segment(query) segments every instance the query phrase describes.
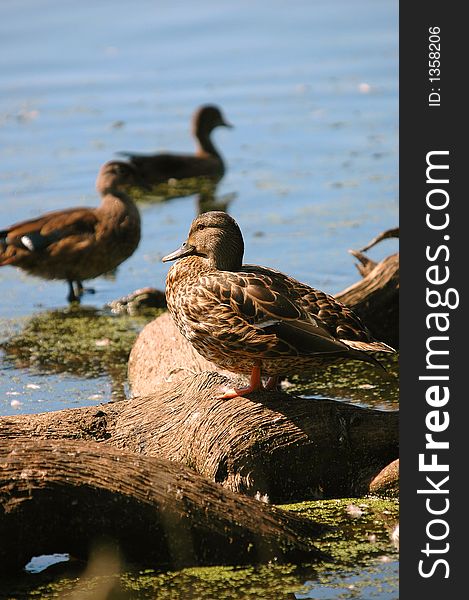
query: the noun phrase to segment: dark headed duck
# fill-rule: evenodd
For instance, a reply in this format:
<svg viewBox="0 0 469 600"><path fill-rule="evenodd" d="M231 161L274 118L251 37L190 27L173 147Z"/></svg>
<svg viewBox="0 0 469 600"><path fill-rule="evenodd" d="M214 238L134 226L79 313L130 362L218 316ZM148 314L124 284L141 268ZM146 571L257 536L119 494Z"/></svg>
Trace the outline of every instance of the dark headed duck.
<svg viewBox="0 0 469 600"><path fill-rule="evenodd" d="M167 182L172 179L177 180L198 177L204 177L220 179L225 171L225 166L222 158L211 138L212 131L218 127L233 127L225 119L220 109L214 105L203 105L195 112L192 119L192 133L196 141L196 154L161 153L153 155L146 155L127 152L118 153L124 156L134 165L143 181L149 186Z"/></svg>

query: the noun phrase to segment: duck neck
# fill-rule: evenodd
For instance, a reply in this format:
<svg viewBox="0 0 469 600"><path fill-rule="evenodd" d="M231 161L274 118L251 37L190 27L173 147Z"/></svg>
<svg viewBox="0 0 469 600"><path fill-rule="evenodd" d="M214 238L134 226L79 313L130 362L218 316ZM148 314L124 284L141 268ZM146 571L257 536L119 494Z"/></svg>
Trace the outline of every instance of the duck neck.
<svg viewBox="0 0 469 600"><path fill-rule="evenodd" d="M224 256L219 256L215 259L207 259L210 264L211 268L216 269L222 271L239 271L242 267L242 260L238 260L236 255L228 255Z"/></svg>
<svg viewBox="0 0 469 600"><path fill-rule="evenodd" d="M175 262L170 271L177 272L181 271L186 275L184 277L198 279L201 273L210 273L214 271L236 271L241 269L242 264L232 261L226 262L207 257L193 255L183 258L182 258Z"/></svg>
<svg viewBox="0 0 469 600"><path fill-rule="evenodd" d="M208 273L214 270L205 258L193 255L193 256L184 257L174 262L168 272L167 278L169 283L174 281L179 283L184 282L184 286L194 281L197 281L202 273Z"/></svg>
<svg viewBox="0 0 469 600"><path fill-rule="evenodd" d="M205 132L197 131L196 130L195 135L197 142L197 155L208 155L215 156L221 160L221 156L212 141L209 133Z"/></svg>
<svg viewBox="0 0 469 600"><path fill-rule="evenodd" d="M139 220L139 212L132 198L123 191L107 190L102 195L101 204L99 208L108 215L117 216L124 214L129 214Z"/></svg>

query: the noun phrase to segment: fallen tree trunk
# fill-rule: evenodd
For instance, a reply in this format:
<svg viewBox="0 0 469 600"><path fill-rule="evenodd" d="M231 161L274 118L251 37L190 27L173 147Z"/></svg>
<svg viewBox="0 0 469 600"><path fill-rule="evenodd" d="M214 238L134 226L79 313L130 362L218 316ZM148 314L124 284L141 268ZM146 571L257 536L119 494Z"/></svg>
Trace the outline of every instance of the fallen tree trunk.
<svg viewBox="0 0 469 600"><path fill-rule="evenodd" d="M393 254L377 264L371 261L359 252L353 250L352 254L362 261L360 271L364 278L336 295L336 298L353 309L360 317L376 338L389 344L397 349L399 345L399 254Z"/></svg>
<svg viewBox="0 0 469 600"><path fill-rule="evenodd" d="M323 528L299 517L250 498L240 496L228 491L198 475L189 469L171 462L137 455L94 442L18 438L0 444L0 571L7 572L22 568L33 555L67 553L86 560L96 546L104 542L126 561L141 564L179 568L195 565L257 563L271 560L310 561L325 556L314 547L312 540Z"/></svg>
<svg viewBox="0 0 469 600"><path fill-rule="evenodd" d="M397 497L399 494L399 459L396 459L388 465L371 481L369 490L372 494Z"/></svg>
<svg viewBox="0 0 469 600"><path fill-rule="evenodd" d="M71 439L91 440L144 455L161 457L187 465L199 473L231 490L251 495L268 496L273 503L302 499L361 495L368 492L370 482L383 467L398 456L398 413L368 409L337 401L303 399L280 392L263 392L229 400L219 400L220 387L229 383L221 374L204 372L177 382L161 386L151 395L99 406L65 410L51 413L0 418L0 441L26 437L52 440Z"/></svg>
<svg viewBox="0 0 469 600"><path fill-rule="evenodd" d="M184 379L189 375L204 372L215 371L228 376L234 376L233 374L223 370L200 355L186 339L179 332L170 314L166 312L146 325L137 338L130 352L128 364L128 377L133 396L146 396L152 394L159 386ZM247 382L247 378L241 378L242 385Z"/></svg>

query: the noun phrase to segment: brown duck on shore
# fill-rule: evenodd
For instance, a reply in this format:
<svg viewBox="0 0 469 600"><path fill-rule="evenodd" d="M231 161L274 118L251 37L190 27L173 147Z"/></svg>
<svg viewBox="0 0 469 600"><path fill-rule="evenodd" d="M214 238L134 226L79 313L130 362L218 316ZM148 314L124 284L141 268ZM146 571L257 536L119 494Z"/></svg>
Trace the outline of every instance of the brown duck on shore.
<svg viewBox="0 0 469 600"><path fill-rule="evenodd" d="M195 112L192 119L192 132L197 145L195 154L184 154L162 153L151 155L147 155L129 152L119 152L120 155L127 157L130 163L134 165L143 181L148 185L154 185L166 182L171 179L184 179L198 177L207 177L220 179L225 171L225 166L222 158L212 141L211 134L215 128L220 126L232 128L231 124L226 121L220 109L213 105L203 105Z"/></svg>
<svg viewBox="0 0 469 600"><path fill-rule="evenodd" d="M46 279L57 279L66 280L69 285L69 294L67 299L71 302L78 301L84 290L82 282L111 271L133 254L140 241L140 215L135 203L124 191L125 187L135 184L138 180L135 169L127 163L116 161L111 161L102 166L97 177L96 187L101 197L101 204L97 208L79 207L49 212L37 218L17 223L0 232L0 267L7 265L16 266L33 275Z"/></svg>
<svg viewBox="0 0 469 600"><path fill-rule="evenodd" d="M187 239L179 249L163 258L163 262L177 260L168 273L166 284L166 295L168 307L180 331L202 356L229 371L251 375L250 384L248 388L228 390L222 397L228 398L262 389L261 372L270 377L266 389L275 386L278 377L310 371L329 363L352 359L365 361L381 366L370 352L395 352L390 346L374 339L357 315L333 297L270 268L243 264L244 243L240 229L234 219L224 212L214 211L200 215L193 221Z"/></svg>

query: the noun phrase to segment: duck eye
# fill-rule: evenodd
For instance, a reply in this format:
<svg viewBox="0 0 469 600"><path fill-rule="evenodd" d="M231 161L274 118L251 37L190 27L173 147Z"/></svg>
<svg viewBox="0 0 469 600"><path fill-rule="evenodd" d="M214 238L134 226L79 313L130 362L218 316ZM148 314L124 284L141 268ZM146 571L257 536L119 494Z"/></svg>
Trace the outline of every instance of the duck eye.
<svg viewBox="0 0 469 600"><path fill-rule="evenodd" d="M205 225L201 223L202 224L198 224L197 229L198 230L200 231L204 229L205 227Z"/></svg>

